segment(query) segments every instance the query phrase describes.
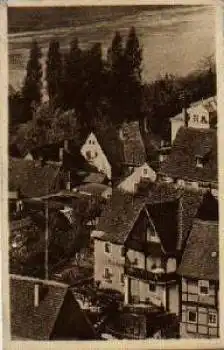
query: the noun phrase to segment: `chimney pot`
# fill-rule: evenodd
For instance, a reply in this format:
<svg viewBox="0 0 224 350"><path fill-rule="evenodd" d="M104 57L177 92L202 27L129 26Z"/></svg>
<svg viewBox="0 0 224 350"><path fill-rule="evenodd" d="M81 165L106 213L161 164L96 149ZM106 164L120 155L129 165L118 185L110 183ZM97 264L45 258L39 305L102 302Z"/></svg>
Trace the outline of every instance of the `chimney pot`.
<svg viewBox="0 0 224 350"><path fill-rule="evenodd" d="M64 150L68 152L68 140L64 140Z"/></svg>
<svg viewBox="0 0 224 350"><path fill-rule="evenodd" d="M37 307L39 306L39 284L35 284L34 287L34 306Z"/></svg>
<svg viewBox="0 0 224 350"><path fill-rule="evenodd" d="M64 150L64 148L60 148L59 151L59 161L62 162L63 162Z"/></svg>

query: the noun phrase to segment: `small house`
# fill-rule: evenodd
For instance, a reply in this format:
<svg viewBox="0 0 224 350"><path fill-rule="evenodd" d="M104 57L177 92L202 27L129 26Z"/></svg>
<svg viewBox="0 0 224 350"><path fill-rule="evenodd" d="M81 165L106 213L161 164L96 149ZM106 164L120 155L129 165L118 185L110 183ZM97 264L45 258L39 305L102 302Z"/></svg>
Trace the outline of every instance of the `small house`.
<svg viewBox="0 0 224 350"><path fill-rule="evenodd" d="M196 219L194 223L188 239L178 271L181 278L180 299L180 338L219 338L219 250L218 221L207 221Z"/></svg>
<svg viewBox="0 0 224 350"><path fill-rule="evenodd" d="M193 103L187 108L183 108L182 112L170 119L171 125L171 142L173 143L176 137L178 131L181 127L185 126L198 129L207 129L216 127L217 123L217 99L215 96L204 100L198 101Z"/></svg>

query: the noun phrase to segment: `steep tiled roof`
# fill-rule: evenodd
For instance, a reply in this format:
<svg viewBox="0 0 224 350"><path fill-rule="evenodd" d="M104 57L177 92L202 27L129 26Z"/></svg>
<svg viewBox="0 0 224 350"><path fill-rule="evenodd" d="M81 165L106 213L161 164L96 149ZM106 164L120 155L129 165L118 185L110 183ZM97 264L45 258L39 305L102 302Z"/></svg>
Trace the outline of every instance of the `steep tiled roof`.
<svg viewBox="0 0 224 350"><path fill-rule="evenodd" d="M218 227L218 222L204 221L196 219L194 223L193 227L190 233L178 272L181 275L186 277L193 278L209 280L219 280L219 250Z"/></svg>
<svg viewBox="0 0 224 350"><path fill-rule="evenodd" d="M10 275L10 297L11 329L11 333L14 338L20 338L36 340L67 339L96 339L96 334L90 322L80 308L79 305L67 284L61 283L55 281L43 280L17 275ZM35 285L39 285L39 303L35 307Z"/></svg>
<svg viewBox="0 0 224 350"><path fill-rule="evenodd" d="M217 135L216 130L210 129L201 129L181 127L177 134L171 153L166 160L162 163L160 173L172 177L191 181L212 182L217 182L218 178L217 165ZM196 164L197 157L201 157L204 163L203 167L197 167Z"/></svg>
<svg viewBox="0 0 224 350"><path fill-rule="evenodd" d="M109 126L111 127L101 128L97 128L93 131L97 139L107 158L109 162L112 167L112 175L115 174L115 177L116 176L120 174L121 164L122 164L124 159L123 150L123 146L118 134L116 128Z"/></svg>
<svg viewBox="0 0 224 350"><path fill-rule="evenodd" d="M54 191L54 187L56 179L60 172L60 168L58 165L48 164L42 165L41 162L26 160L22 159L10 158L9 163L9 190L11 191L20 189L21 196L29 198L30 197L40 197L45 195Z"/></svg>
<svg viewBox="0 0 224 350"><path fill-rule="evenodd" d="M11 331L13 335L25 338L44 340L50 339L51 334L68 289L68 286L64 284L51 281L48 282L32 278L15 275L10 275L10 295L11 301L10 305L11 321ZM34 287L35 283L43 284L39 286L47 291L40 302L38 307L34 307Z"/></svg>
<svg viewBox="0 0 224 350"><path fill-rule="evenodd" d="M163 214L166 216L166 220L162 220L158 217L159 226L162 226L161 232L164 231L164 237L167 242L169 247L169 241L166 235L167 227L172 227L173 223L171 219L175 219L174 215L178 215L178 220L176 223L182 231L178 231L179 241L176 241L176 245L177 249L182 249L185 243L188 236L190 230L192 226L193 220L197 214L198 209L201 204L203 198L203 194L197 191L193 191L189 189L178 188L171 184L161 183L156 183L151 188L148 193L148 203L154 204L163 203L163 207L165 203L173 203L173 214L169 215L166 215L166 209ZM176 206L177 202L179 204Z"/></svg>
<svg viewBox="0 0 224 350"><path fill-rule="evenodd" d="M146 160L146 155L145 148L140 130L139 123L138 121L135 121L131 122L127 122L122 125L121 129L123 133L124 160L126 164L133 164L142 165Z"/></svg>
<svg viewBox="0 0 224 350"><path fill-rule="evenodd" d="M149 215L152 220L158 234L167 253L177 250L182 250L187 238L199 206L202 200L202 194L198 192L175 188L174 186L166 184L160 184L158 183L148 188L150 189L141 196L132 196L117 190L113 190L112 197L108 202L101 215L97 230L105 232L99 239L116 243L123 244L128 236L142 209L146 206Z"/></svg>
<svg viewBox="0 0 224 350"><path fill-rule="evenodd" d="M121 192L117 190L112 192L112 196L105 207L101 215L99 222L97 226L97 230L105 232L101 239L103 240L113 242L111 243L123 244L125 241L140 213L145 204L144 198L135 198L130 195Z"/></svg>

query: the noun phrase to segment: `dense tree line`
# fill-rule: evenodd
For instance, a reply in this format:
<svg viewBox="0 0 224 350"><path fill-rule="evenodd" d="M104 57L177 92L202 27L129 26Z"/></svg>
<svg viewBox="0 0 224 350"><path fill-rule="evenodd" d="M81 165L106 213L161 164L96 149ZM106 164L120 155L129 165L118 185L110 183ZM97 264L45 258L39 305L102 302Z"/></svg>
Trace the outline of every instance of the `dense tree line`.
<svg viewBox="0 0 224 350"><path fill-rule="evenodd" d="M183 105L216 94L216 75L214 62L211 57L206 59L196 72L184 78L167 75L149 84L143 84L141 75L142 61L142 50L134 26L129 32L125 42L120 33L116 32L107 53L107 57L103 58L101 43L97 43L87 50L82 50L77 39L72 40L69 50L65 53L61 53L59 41L53 39L49 44L45 75L41 64L42 54L37 42L32 43L24 84L20 93L11 94L9 99L10 123L23 122L32 118L41 105L43 76L45 76L50 109L65 111L71 109L75 109L75 114L81 126L90 127L96 122L111 123L116 125L126 120L140 120L147 119L152 129L156 133L168 134L169 124L169 118L180 111Z"/></svg>

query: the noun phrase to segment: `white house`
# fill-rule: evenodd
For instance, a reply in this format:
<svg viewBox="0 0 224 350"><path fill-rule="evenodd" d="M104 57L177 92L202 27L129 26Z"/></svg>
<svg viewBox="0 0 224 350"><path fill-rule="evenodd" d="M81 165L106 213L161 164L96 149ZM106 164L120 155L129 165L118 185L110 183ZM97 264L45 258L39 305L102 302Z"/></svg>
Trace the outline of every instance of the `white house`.
<svg viewBox="0 0 224 350"><path fill-rule="evenodd" d="M170 119L171 125L171 142L173 142L180 127L184 126L203 129L208 129L216 126L217 120L217 101L216 97L210 97L210 98L192 103L187 109L183 108L182 112Z"/></svg>
<svg viewBox="0 0 224 350"><path fill-rule="evenodd" d="M108 177L106 178L111 179L112 175L112 168L110 163L109 162L107 157L96 136L92 131L88 136L85 142L81 148L81 153L86 160L91 164L98 169L98 171L103 173Z"/></svg>
<svg viewBox="0 0 224 350"><path fill-rule="evenodd" d="M118 189L122 190L129 193L135 193L137 189L137 185L143 180L149 180L153 183L156 179L156 174L154 170L145 162L144 164L136 168L135 169L131 175L130 175L126 178L118 185Z"/></svg>

